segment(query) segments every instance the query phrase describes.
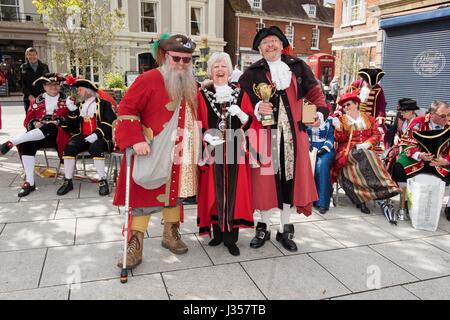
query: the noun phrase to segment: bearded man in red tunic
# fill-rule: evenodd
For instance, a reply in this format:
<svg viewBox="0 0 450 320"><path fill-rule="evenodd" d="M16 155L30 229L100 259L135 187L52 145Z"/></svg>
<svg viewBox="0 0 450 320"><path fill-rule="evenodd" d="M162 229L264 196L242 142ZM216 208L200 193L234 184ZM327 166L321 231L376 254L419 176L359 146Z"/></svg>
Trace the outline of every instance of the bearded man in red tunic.
<svg viewBox="0 0 450 320"><path fill-rule="evenodd" d="M260 120L273 113L274 123L260 130L259 140L258 144L264 141L263 145L267 146L266 151L258 147L258 154L265 159L260 167L252 169L253 201L253 207L261 213L262 221L256 226L256 235L249 246L256 248L261 247L270 237L270 215L275 212L280 215L280 228L276 238L288 251L297 251L297 246L292 240L294 228L290 221L290 210L283 210L283 203L295 208L297 212L309 216L312 211L312 205L318 198L309 157L309 143L305 125L302 121L303 103L303 97L317 106L319 112L323 113L323 119L326 120L330 111L326 105L321 88L307 64L300 59L285 53L290 46L286 37L279 28L274 26L267 28L263 28L256 34L252 48L259 51L264 58L251 65L241 77L239 83L249 96L254 107L254 114ZM269 102L265 102L254 92L254 88L262 83L275 86L274 92ZM319 126L321 121L316 121L315 126Z"/></svg>
<svg viewBox="0 0 450 320"><path fill-rule="evenodd" d="M164 231L161 245L175 254L182 254L188 251L187 245L182 241L179 231L180 223L183 219L183 200L197 195L197 165L200 143L196 121L197 95L197 85L192 72L192 54L196 46L194 42L186 36L177 34L158 41L155 45L154 55L160 67L146 72L139 76L129 89L120 103L118 120L115 132L115 140L121 150L132 147L136 154L133 160L131 169L133 173L130 184L130 205L132 209L131 236L129 240L127 255L127 267L133 268L142 262L143 240L152 213L163 211ZM125 163L123 161L114 200L114 205L123 206L125 202ZM117 264L122 269L122 258Z"/></svg>

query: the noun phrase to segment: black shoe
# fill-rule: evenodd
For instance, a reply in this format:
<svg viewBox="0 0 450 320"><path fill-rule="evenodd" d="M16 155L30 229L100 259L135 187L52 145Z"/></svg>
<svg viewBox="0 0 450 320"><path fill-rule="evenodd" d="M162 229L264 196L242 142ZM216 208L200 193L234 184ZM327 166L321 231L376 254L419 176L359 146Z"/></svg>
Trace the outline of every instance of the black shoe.
<svg viewBox="0 0 450 320"><path fill-rule="evenodd" d="M9 152L13 147L13 145L11 141L8 141L6 142L2 144L1 143L0 149L0 153L3 155Z"/></svg>
<svg viewBox="0 0 450 320"><path fill-rule="evenodd" d="M207 244L210 246L217 246L222 243L222 239L220 238L214 238Z"/></svg>
<svg viewBox="0 0 450 320"><path fill-rule="evenodd" d="M57 191L57 195L61 196L66 194L70 191L73 190L73 186L72 179L66 179L66 177L63 184Z"/></svg>
<svg viewBox="0 0 450 320"><path fill-rule="evenodd" d="M285 232L281 233L278 231L276 236L276 240L280 242L286 250L293 252L295 252L298 250L297 246L293 240L294 236L294 226L291 224L287 224L285 225L284 226L284 231Z"/></svg>
<svg viewBox="0 0 450 320"><path fill-rule="evenodd" d="M328 210L327 208L319 207L319 213L322 214L326 214Z"/></svg>
<svg viewBox="0 0 450 320"><path fill-rule="evenodd" d="M359 208L362 213L369 214L371 213L369 209L364 202L362 203L358 205L357 204L357 208Z"/></svg>
<svg viewBox="0 0 450 320"><path fill-rule="evenodd" d="M229 245L225 245L228 249L229 253L234 256L239 256L240 254L240 249L235 245L237 244L233 244Z"/></svg>
<svg viewBox="0 0 450 320"><path fill-rule="evenodd" d="M256 227L255 237L251 240L250 245L251 248L258 248L264 245L265 241L270 239L270 231L267 231L267 227L265 223L258 222L258 223Z"/></svg>
<svg viewBox="0 0 450 320"><path fill-rule="evenodd" d="M109 194L110 193L107 181L106 179L103 179L99 181L99 195L101 196L105 196Z"/></svg>
<svg viewBox="0 0 450 320"><path fill-rule="evenodd" d="M31 192L35 191L36 188L35 185L31 186L28 182L25 182L22 186L22 187L18 194L18 197L24 197L31 193Z"/></svg>
<svg viewBox="0 0 450 320"><path fill-rule="evenodd" d="M450 221L450 207L446 207L445 210L445 214L448 221Z"/></svg>

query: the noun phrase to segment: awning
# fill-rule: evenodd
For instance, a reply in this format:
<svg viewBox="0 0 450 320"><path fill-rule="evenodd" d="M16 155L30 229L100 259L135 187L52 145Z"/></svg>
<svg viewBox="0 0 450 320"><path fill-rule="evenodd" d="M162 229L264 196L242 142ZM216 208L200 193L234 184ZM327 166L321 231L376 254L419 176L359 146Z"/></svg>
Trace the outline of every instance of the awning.
<svg viewBox="0 0 450 320"><path fill-rule="evenodd" d="M381 19L380 22L380 28L385 29L402 26L420 23L441 20L450 18L450 7L449 6L438 9L436 9L424 12L417 13L400 16L391 18Z"/></svg>

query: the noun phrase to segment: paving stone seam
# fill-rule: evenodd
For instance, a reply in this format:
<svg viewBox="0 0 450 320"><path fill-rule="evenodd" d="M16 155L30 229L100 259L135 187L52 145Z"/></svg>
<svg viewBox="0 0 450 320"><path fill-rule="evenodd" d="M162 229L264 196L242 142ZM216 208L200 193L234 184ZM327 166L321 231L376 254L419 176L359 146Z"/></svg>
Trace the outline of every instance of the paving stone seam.
<svg viewBox="0 0 450 320"><path fill-rule="evenodd" d="M162 272L159 273L159 274L163 283L168 299L169 300L174 300L170 298L172 297L171 296L168 289L167 285L163 276Z"/></svg>
<svg viewBox="0 0 450 320"><path fill-rule="evenodd" d="M194 235L196 239L203 251L206 255L214 267L215 264L211 257L210 256L205 248L202 244L202 243L199 238L199 235L198 235L194 233Z"/></svg>
<svg viewBox="0 0 450 320"><path fill-rule="evenodd" d="M438 249L443 252L450 255L450 252L448 252L445 250L439 247L438 247L435 245L426 241L423 239L418 239L416 240L421 240L424 244L431 245L431 246L436 248L437 249Z"/></svg>
<svg viewBox="0 0 450 320"><path fill-rule="evenodd" d="M75 227L74 236L74 240L73 245L76 246L76 239L77 231L78 221L78 217L75 221Z"/></svg>
<svg viewBox="0 0 450 320"><path fill-rule="evenodd" d="M45 253L44 260L42 266L42 267L39 278L38 285L38 289L40 286L40 285L42 278L45 266L48 253L49 249L47 248Z"/></svg>
<svg viewBox="0 0 450 320"><path fill-rule="evenodd" d="M406 284L402 284L401 287L410 293L414 296L418 298L420 300L424 300L422 299L414 293L408 289L405 285ZM422 282L424 281L419 281ZM417 283L419 283L418 281Z"/></svg>
<svg viewBox="0 0 450 320"><path fill-rule="evenodd" d="M56 220L56 218L58 211L61 200L59 198L57 201L55 212L53 218L53 220Z"/></svg>
<svg viewBox="0 0 450 320"><path fill-rule="evenodd" d="M259 287L255 281L243 266L240 261L239 263L238 263L241 268L242 268L245 273L253 283L256 287L261 293L265 299L265 300L269 300L267 296L264 294L263 290Z"/></svg>
<svg viewBox="0 0 450 320"><path fill-rule="evenodd" d="M46 289L62 287L68 287L65 285L51 285L53 286L42 287L34 288L22 289L18 289L6 291L0 292L0 294L12 294L22 292L26 292L30 291ZM0 301L2 301L1 299Z"/></svg>
<svg viewBox="0 0 450 320"><path fill-rule="evenodd" d="M339 283L347 290L350 292L354 292L348 287L340 280L326 268L310 254L307 254L307 256L317 263L317 264L329 274L330 274L332 278L333 278Z"/></svg>
<svg viewBox="0 0 450 320"><path fill-rule="evenodd" d="M6 227L7 223L5 223L0 229L0 237L3 231Z"/></svg>

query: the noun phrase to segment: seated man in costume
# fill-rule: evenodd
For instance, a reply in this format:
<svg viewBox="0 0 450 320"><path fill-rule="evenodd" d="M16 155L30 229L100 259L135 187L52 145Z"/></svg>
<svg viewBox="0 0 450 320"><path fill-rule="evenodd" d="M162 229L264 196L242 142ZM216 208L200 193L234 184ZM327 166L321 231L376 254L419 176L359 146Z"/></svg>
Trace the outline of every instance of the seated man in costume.
<svg viewBox="0 0 450 320"><path fill-rule="evenodd" d="M450 154L449 149L450 145L447 138L450 132L448 122L450 115L450 107L448 103L444 101L433 101L430 108L429 113L416 117L410 124L406 133L405 132L403 150L393 167L392 177L402 188L406 188L406 180L420 173L429 173L435 175L445 181L448 186L450 183ZM422 131L440 130L433 134L434 139L426 139L427 134L421 133ZM445 209L445 213L448 220L450 220L450 199ZM436 149L436 153L430 152ZM416 140L420 137L420 141Z"/></svg>
<svg viewBox="0 0 450 320"><path fill-rule="evenodd" d="M345 114L339 118L340 122L335 124L335 140L338 144L335 164L333 170L333 177L338 179L347 196L350 198L363 213L369 214L370 212L365 203L371 200L379 200L388 199L396 195L400 192L396 183L392 180L385 167L373 149L379 143L381 135L377 127L375 119L371 116L364 112L359 111L360 98L354 93L347 93L340 97L339 103L344 109ZM391 209L386 205L383 210Z"/></svg>
<svg viewBox="0 0 450 320"><path fill-rule="evenodd" d="M97 85L88 80L82 79L77 79L72 85L78 88L77 93L83 102L80 107L73 105L68 106L70 111L68 116L69 130L74 134L64 149L64 163L65 179L63 184L57 191L57 195L64 195L73 189L73 184L72 180L75 167L75 157L80 153L86 151L93 157L95 166L99 177L99 194L103 196L110 194L105 169L105 152L111 152L113 147L112 136L112 123L117 118L111 103L100 98L98 93L99 89Z"/></svg>
<svg viewBox="0 0 450 320"><path fill-rule="evenodd" d="M55 73L48 73L36 80L32 85L42 84L45 92L38 96L32 106L28 110L24 122L27 132L12 139L2 144L0 150L1 154L6 154L9 150L15 146L18 148L26 176L24 184L18 194L19 197L25 197L36 189L34 178L35 156L38 149L45 148L53 148L57 149L60 159L62 159L63 150L70 137L67 126L67 119L68 111L66 104L72 103L71 99L66 99L65 95L59 91L61 88L60 83L66 79Z"/></svg>

